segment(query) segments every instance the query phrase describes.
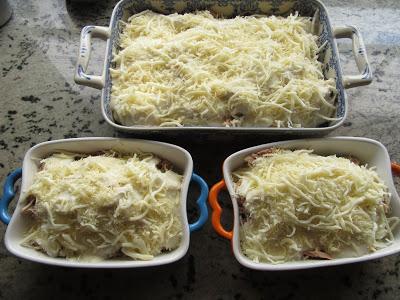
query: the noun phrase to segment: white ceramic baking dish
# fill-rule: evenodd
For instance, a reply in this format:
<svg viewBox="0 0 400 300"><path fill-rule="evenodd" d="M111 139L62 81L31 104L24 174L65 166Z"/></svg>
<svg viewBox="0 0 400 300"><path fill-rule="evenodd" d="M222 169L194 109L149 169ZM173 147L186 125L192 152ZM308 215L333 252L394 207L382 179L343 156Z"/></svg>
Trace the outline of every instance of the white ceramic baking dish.
<svg viewBox="0 0 400 300"><path fill-rule="evenodd" d="M400 199L397 193L393 182L390 159L386 148L380 143L374 140L365 138L347 137L336 137L332 138L308 139L285 141L266 144L242 150L231 155L223 162L223 175L224 179L213 186L210 191L209 200L211 206L213 210L212 215L212 224L217 233L221 236L231 240L232 247L234 255L240 264L252 269L271 271L275 271L303 269L339 265L365 261L379 258L399 252L400 252L400 231L398 227L394 232L395 242L391 245L378 251L358 257L327 260L312 260L296 261L279 264L257 263L249 259L241 252L239 234L239 208L234 196L235 196L231 173L238 168L243 166L245 157L251 154L267 148L276 147L287 149L313 149L315 153L322 155L330 155L337 154L354 156L363 163L367 163L370 167L375 166L377 172L380 177L387 185L392 196L391 201L392 215L400 217ZM218 195L221 190L227 188L232 201L234 214L233 227L232 231L225 230L221 224L220 219L222 210L218 202ZM398 172L399 166L393 163L392 168Z"/></svg>
<svg viewBox="0 0 400 300"><path fill-rule="evenodd" d="M326 7L317 0L257 0L253 1L235 0L218 1L200 0L172 0L168 1L154 0L122 0L114 7L109 27L89 25L82 29L80 46L75 73L75 83L101 89L102 93L101 107L104 118L110 125L119 130L138 133L155 132L165 132L174 133L198 131L202 132L225 133L246 133L253 132L273 134L312 135L323 135L342 125L347 115L348 105L345 89L368 84L372 82L372 72L368 61L364 44L360 33L355 26L332 27L328 15ZM226 127L196 126L178 127L136 126L126 126L119 124L114 120L110 105L112 82L109 70L113 65L112 59L114 52L119 50L118 41L121 30L120 21L125 21L132 15L148 9L163 14L191 12L198 10L209 10L228 18L238 15L246 15L257 14L286 16L291 13L298 11L301 16L314 17L314 31L319 37L319 45L327 44L319 54L319 59L323 65L323 73L326 78L335 78L338 94L336 102L336 116L338 120L329 122L317 128L282 128L260 127ZM351 38L353 45L353 52L360 74L343 76L336 41L341 38ZM101 75L90 75L86 73L90 58L92 37L99 37L107 42L103 71Z"/></svg>
<svg viewBox="0 0 400 300"><path fill-rule="evenodd" d="M156 266L173 262L183 257L188 250L190 238L190 232L201 228L207 220L208 216L206 201L208 194L208 187L202 178L192 172L193 166L191 155L183 148L170 144L159 142L134 139L104 138L79 138L45 142L37 145L28 150L25 156L22 169L17 169L7 177L2 197L0 201L0 218L3 223L8 224L4 240L6 248L13 254L22 258L41 263L52 265L71 267L102 268L126 268ZM181 192L181 212L183 228L183 235L180 246L176 249L170 252L156 256L152 261L138 261L126 259L114 259L91 263L74 261L61 258L53 258L35 250L21 246L20 242L27 231L30 222L21 214L22 202L18 201L16 208L11 218L8 214L7 209L9 203L14 196L14 183L22 176L21 192L19 199L24 199L28 187L32 184L34 175L37 171L40 160L58 151L66 151L80 153L92 153L110 149L123 152L150 152L171 162L183 176L183 180ZM188 224L186 205L189 184L192 180L199 185L201 192L197 202L200 211L198 220L192 224Z"/></svg>

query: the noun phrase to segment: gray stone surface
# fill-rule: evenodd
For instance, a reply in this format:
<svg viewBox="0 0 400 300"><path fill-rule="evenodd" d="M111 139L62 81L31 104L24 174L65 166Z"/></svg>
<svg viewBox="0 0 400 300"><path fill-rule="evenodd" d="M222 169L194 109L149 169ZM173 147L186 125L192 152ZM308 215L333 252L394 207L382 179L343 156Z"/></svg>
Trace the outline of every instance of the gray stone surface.
<svg viewBox="0 0 400 300"><path fill-rule="evenodd" d="M400 294L399 266L400 254L370 262L324 269L288 272L258 272L241 267L232 255L229 242L217 236L208 223L202 231L192 234L189 253L180 262L157 268L132 270L93 270L69 269L46 266L18 259L7 252L2 242L0 248L0 298L8 299L53 298L126 298L149 299L159 298L228 299L341 299L345 298L374 299L398 299ZM46 140L82 136L122 136L104 123L100 109L100 91L74 84L73 75L81 27L88 24L107 25L115 1L96 1L92 4L82 4L78 1L48 0L15 0L10 2L14 10L13 18L0 31L0 183L9 171L20 166L25 152L33 145ZM334 25L351 24L358 26L363 34L374 73L374 82L370 86L348 90L350 109L346 124L331 135L362 136L377 139L387 147L392 159L400 161L399 139L400 75L400 2L396 0L325 1ZM273 140L264 136L221 137L210 139L193 135L171 138L160 136L147 136L185 146L192 154L196 172L203 176L210 185L221 178L221 165L225 157L236 150ZM344 72L348 74L356 72L349 42L339 41ZM96 72L101 69L104 43L96 40L94 53L90 69ZM227 213L223 221L229 226L232 214ZM189 204L190 219L195 215L194 205ZM0 224L0 236L3 240L6 226ZM230 202L225 198L224 206L229 212ZM195 190L189 198L191 204L195 198Z"/></svg>

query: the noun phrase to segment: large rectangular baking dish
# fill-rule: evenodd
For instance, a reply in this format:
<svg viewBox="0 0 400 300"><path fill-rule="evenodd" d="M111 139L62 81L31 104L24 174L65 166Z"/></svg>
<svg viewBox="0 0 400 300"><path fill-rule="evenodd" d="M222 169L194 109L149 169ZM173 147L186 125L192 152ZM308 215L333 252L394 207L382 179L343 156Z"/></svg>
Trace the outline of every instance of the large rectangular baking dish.
<svg viewBox="0 0 400 300"><path fill-rule="evenodd" d="M367 58L364 44L361 36L357 28L353 26L345 26L332 28L325 6L317 0L280 0L258 1L222 0L218 1L202 0L170 0L166 1L154 0L122 0L114 8L109 26L87 26L82 29L81 40L75 75L75 82L79 84L93 87L102 90L102 99L101 104L103 117L110 125L119 130L141 133L200 131L209 132L244 132L254 132L274 134L317 135L325 134L342 125L347 115L348 105L345 89L368 84L372 81L372 72ZM326 43L326 47L319 53L319 59L323 64L323 73L326 78L335 78L337 91L338 89L336 116L338 120L327 123L317 128L281 128L259 127L238 127L234 128L201 126L173 127L141 126L124 126L115 122L110 107L110 102L112 82L109 69L112 64L113 51L118 51L118 39L121 31L120 20L127 20L129 16L148 9L163 14L191 12L201 10L209 10L227 18L239 15L248 15L257 14L286 16L297 11L302 16L315 17L313 23L315 32L319 37L320 45ZM336 41L340 38L351 38L353 45L353 52L360 74L343 76ZM92 37L97 37L107 40L107 44L103 70L100 76L85 74L89 62Z"/></svg>

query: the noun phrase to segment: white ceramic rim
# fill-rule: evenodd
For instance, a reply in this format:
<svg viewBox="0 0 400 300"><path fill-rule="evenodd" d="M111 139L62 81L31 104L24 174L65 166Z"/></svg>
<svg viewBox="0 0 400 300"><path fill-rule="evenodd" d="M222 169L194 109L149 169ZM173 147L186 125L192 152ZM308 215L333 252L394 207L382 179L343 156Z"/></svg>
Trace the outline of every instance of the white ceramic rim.
<svg viewBox="0 0 400 300"><path fill-rule="evenodd" d="M229 156L223 163L223 174L226 185L231 198L234 212L233 236L231 242L234 255L240 264L252 269L268 271L276 271L293 270L314 268L332 266L347 264L366 261L380 258L400 252L400 238L390 246L372 253L357 257L333 259L334 260L314 260L290 262L281 264L257 263L251 260L241 253L239 237L239 208L233 196L234 192L233 184L230 173L231 165L239 160L243 164L243 157L266 148L281 146L279 147L295 147L294 144L299 143L305 144L310 143L317 143L322 146L325 143L332 142L339 143L343 141L348 142L365 142L377 146L378 150L379 159L386 168L377 168L377 171L384 173L386 178L382 178L387 185L392 195L391 206L396 205L398 211L400 206L400 199L394 185L391 169L391 164L389 155L384 145L375 140L361 137L328 137L330 138L302 139L270 143L248 148L237 152ZM361 153L363 149L352 152L353 156L357 151ZM345 154L349 152L342 152L339 154ZM400 217L399 213L395 214Z"/></svg>
<svg viewBox="0 0 400 300"><path fill-rule="evenodd" d="M97 137L91 137L87 138L80 138L56 140L41 143L36 145L28 150L25 155L22 168L23 172L22 176L21 193L17 202L15 210L12 215L11 220L6 230L4 241L6 247L8 251L18 257L39 263L57 266L69 267L92 268L129 268L146 267L162 265L174 262L182 258L187 252L190 241L190 234L186 208L187 195L193 169L193 162L190 153L186 150L176 145L160 142L147 140ZM33 174L27 174L26 170L28 166L33 164L31 160L33 152L39 148L47 148L50 146L59 145L62 151L66 144L78 146L89 141L99 143L106 143L102 146L99 145L98 149L110 149L119 143L137 144L137 146L154 147L162 148L165 151L172 151L176 153L180 153L183 166L181 172L183 179L181 194L181 213L183 229L183 233L180 246L176 249L170 252L157 256L152 260L148 261L130 260L106 260L99 262L82 262L70 260L63 258L53 258L35 250L22 247L15 241L19 238L13 236L13 227L20 218L23 218L20 213L22 206L19 200L23 199L23 193L26 191L28 178L33 176ZM84 146L78 151L85 152ZM163 157L159 152L154 154ZM106 144L110 145L107 148Z"/></svg>

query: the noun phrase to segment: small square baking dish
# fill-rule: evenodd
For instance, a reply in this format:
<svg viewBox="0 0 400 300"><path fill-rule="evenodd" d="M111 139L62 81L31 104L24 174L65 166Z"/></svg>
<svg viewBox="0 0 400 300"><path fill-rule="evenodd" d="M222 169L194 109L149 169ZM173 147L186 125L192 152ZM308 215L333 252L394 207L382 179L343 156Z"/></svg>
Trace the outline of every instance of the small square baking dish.
<svg viewBox="0 0 400 300"><path fill-rule="evenodd" d="M239 233L240 219L239 206L236 200L231 173L242 166L244 162L244 158L252 154L268 148L297 149L313 149L315 154L324 155L334 155L334 154L354 157L370 167L376 167L376 171L379 176L384 182L388 188L392 196L391 201L391 215L400 217L400 199L397 193L393 182L390 159L386 148L380 143L372 139L353 137L334 137L332 138L308 139L295 140L272 143L262 145L245 149L231 155L223 162L223 180L214 185L210 190L209 199L210 204L213 210L212 215L212 224L216 232L221 236L230 240L232 245L233 254L240 264L252 269L268 271L276 271L304 269L340 265L365 261L379 258L400 252L400 231L398 227L394 231L394 242L390 245L375 252L356 257L340 258L329 260L307 260L295 261L278 264L255 262L244 255L241 250ZM232 230L228 231L223 228L220 221L222 209L218 203L218 195L222 189L227 189L229 193L233 206L234 217ZM398 174L399 166L393 163L392 168Z"/></svg>
<svg viewBox="0 0 400 300"><path fill-rule="evenodd" d="M4 239L5 245L9 252L17 256L28 260L51 265L71 267L98 268L130 268L156 266L171 263L183 257L188 250L190 238L190 232L200 229L205 223L208 217L206 202L208 191L207 185L201 177L193 173L193 163L190 154L184 149L174 145L160 142L134 139L104 138L77 138L73 139L58 140L41 143L28 150L25 156L22 169L17 169L7 177L4 187L3 195L0 201L0 220L8 225ZM98 262L84 262L51 257L43 253L27 247L23 247L20 243L30 225L25 216L21 214L21 210L24 205L21 200L25 197L26 192L33 181L34 175L37 171L41 160L56 152L63 151L77 153L94 153L111 149L120 153L148 152L171 162L177 170L183 177L180 200L180 208L182 227L182 238L178 248L169 252L163 253L148 261L142 261L125 258L111 259ZM199 219L192 224L188 223L186 204L189 186L191 180L199 185L201 193L197 201L199 209ZM14 196L14 184L22 175L21 193L14 212L11 219L7 211L8 205Z"/></svg>
<svg viewBox="0 0 400 300"><path fill-rule="evenodd" d="M79 84L93 87L102 90L101 110L104 118L110 125L119 130L138 133L159 132L177 133L181 132L244 133L254 132L271 134L312 135L323 135L341 126L346 118L348 109L348 104L345 89L368 84L372 82L372 72L367 57L363 40L357 28L353 26L332 27L329 19L327 10L323 4L317 0L241 1L236 0L220 1L175 0L169 1L152 1L122 0L114 7L109 27L87 25L82 29L80 46L75 75L75 82ZM326 79L333 78L336 83L337 94L336 105L336 120L325 123L319 127L313 128L239 127L195 126L173 127L164 127L139 125L129 126L118 124L114 119L110 104L112 81L109 70L113 65L113 53L118 51L119 36L122 30L120 20L125 21L132 15L146 10L150 10L164 14L192 12L202 10L209 10L228 19L240 15L251 15L256 14L285 16L298 11L300 16L313 17L314 31L319 37L319 45L325 45L319 54L319 60L323 65L323 74ZM360 74L351 76L342 74L336 40L341 38L351 38L353 45L353 52ZM88 65L91 51L91 37L97 37L107 40L107 44L102 75L95 76L85 73Z"/></svg>

